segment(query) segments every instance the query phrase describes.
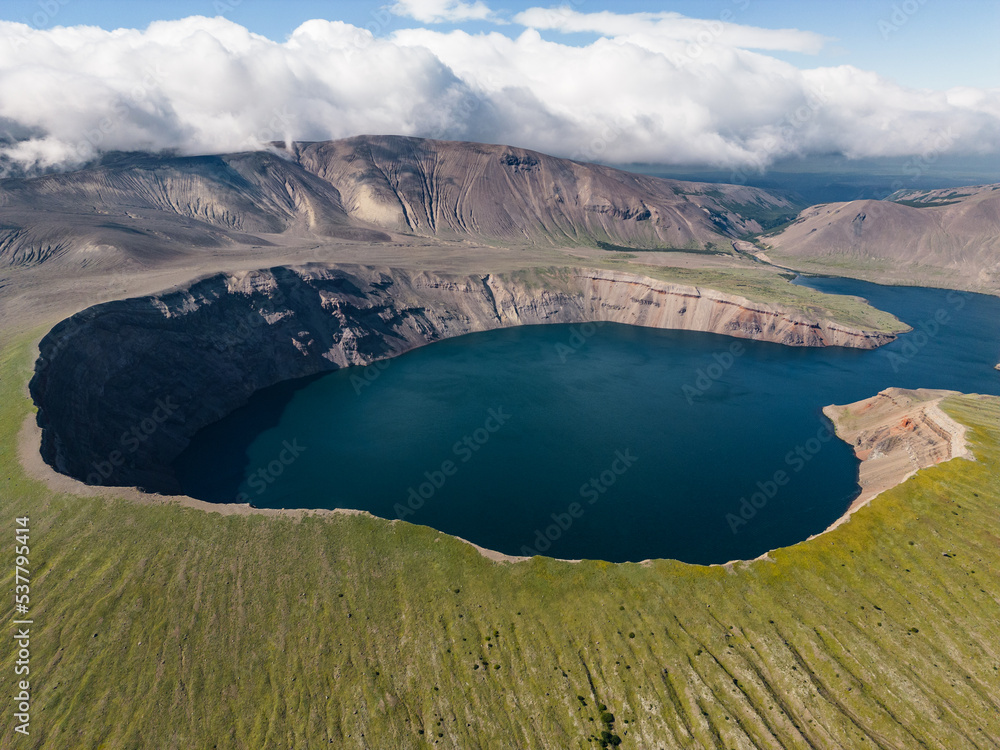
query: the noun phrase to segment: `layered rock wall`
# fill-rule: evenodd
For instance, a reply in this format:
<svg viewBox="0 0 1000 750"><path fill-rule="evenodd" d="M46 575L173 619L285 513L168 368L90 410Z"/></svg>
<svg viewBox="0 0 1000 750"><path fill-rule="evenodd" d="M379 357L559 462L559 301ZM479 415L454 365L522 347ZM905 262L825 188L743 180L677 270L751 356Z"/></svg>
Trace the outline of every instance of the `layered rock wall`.
<svg viewBox="0 0 1000 750"><path fill-rule="evenodd" d="M40 356L29 388L37 405L43 458L58 470L91 484L132 485L167 493L179 491L170 465L197 431L244 404L252 393L279 382L387 358L433 341L477 331L519 325L605 321L662 328L705 331L799 346L844 346L870 349L890 341L893 335L855 330L827 321L809 320L791 311L708 290L661 282L635 274L589 269L566 269L499 276L454 276L365 267L309 266L213 276L162 294L101 304L83 311L57 325L40 343Z"/></svg>
<svg viewBox="0 0 1000 750"><path fill-rule="evenodd" d="M957 394L953 391L925 389L911 390L893 387L884 390L875 396L852 404L826 406L823 413L834 422L837 436L852 446L856 456L861 461L858 480L861 491L848 510L832 527L837 526L879 494L900 484L920 470L957 457L971 457L966 440L966 428L947 415L940 407L941 400Z"/></svg>

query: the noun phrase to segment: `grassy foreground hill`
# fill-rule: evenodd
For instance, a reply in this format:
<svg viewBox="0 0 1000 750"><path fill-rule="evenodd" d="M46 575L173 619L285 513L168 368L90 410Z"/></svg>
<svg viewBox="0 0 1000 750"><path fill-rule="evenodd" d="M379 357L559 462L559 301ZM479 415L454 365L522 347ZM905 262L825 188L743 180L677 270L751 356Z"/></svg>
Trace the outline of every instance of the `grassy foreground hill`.
<svg viewBox="0 0 1000 750"><path fill-rule="evenodd" d="M468 545L431 529L359 516L307 517L226 516L177 507L54 494L25 475L16 457L17 434L32 408L24 387L30 373L33 337L25 336L4 348L0 365L0 508L4 535L4 589L13 590L14 517L31 518L31 737L14 735L9 706L0 725L0 746L15 748L591 748L618 743L623 748L991 748L1000 744L1000 399L965 395L945 401L945 410L967 426L975 462L958 459L925 471L874 501L835 531L754 562L706 568L664 560L647 564L565 563L539 558L517 565L492 563ZM12 697L15 656L0 649L0 691Z"/></svg>

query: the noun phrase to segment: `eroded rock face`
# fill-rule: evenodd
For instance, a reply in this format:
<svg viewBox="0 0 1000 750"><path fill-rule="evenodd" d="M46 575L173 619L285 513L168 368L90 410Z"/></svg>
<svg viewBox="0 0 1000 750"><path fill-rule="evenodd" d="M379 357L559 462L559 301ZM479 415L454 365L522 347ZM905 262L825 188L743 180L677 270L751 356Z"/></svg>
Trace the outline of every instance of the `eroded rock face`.
<svg viewBox="0 0 1000 750"><path fill-rule="evenodd" d="M838 436L853 447L856 456L861 462L858 481L861 491L848 510L831 528L835 527L879 494L900 484L921 469L959 457L971 457L966 442L966 428L947 415L940 407L942 400L957 393L953 391L925 389L911 390L893 387L889 388L870 398L843 406L831 405L824 408L824 413L833 421Z"/></svg>
<svg viewBox="0 0 1000 750"><path fill-rule="evenodd" d="M604 166L568 160L510 146L392 136L360 136L334 141L291 144L290 153L304 169L335 187L350 217L389 230L428 236L457 237L540 245L587 244L603 241L630 247L703 249L706 245L728 247L733 238L766 230L755 216L795 214L794 206L785 196L749 186L684 182L624 172Z"/></svg>
<svg viewBox="0 0 1000 750"><path fill-rule="evenodd" d="M0 266L32 266L44 263L91 269L97 264L116 269L134 262L144 267L203 252L273 244L276 234L312 245L316 239L389 243L391 232L450 239L550 246L610 244L642 248L727 249L734 238L757 233L797 212L794 204L784 196L754 187L668 180L555 157L507 146L392 136L359 136L335 141L274 146L285 151L195 156L134 153L110 153L85 169L33 178L4 180L0 188Z"/></svg>
<svg viewBox="0 0 1000 750"><path fill-rule="evenodd" d="M197 431L244 404L253 392L279 382L387 358L431 342L466 333L517 325L606 321L662 328L706 331L793 345L874 348L895 338L891 335L850 329L828 321L811 321L781 308L694 287L666 283L628 273L588 269L567 269L500 276L450 276L382 268L309 266L283 267L234 275L220 274L159 295L112 302L89 308L57 325L42 341L30 392L38 407L43 459L58 470L91 484L134 485L168 494L178 490L170 465Z"/></svg>

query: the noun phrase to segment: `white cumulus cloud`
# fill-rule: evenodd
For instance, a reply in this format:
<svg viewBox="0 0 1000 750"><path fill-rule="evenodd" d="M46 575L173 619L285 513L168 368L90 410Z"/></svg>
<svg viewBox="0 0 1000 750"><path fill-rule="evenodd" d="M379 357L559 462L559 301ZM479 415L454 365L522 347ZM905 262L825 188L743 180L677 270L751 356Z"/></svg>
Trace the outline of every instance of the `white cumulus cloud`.
<svg viewBox="0 0 1000 750"><path fill-rule="evenodd" d="M395 14L412 18L422 23L434 23L451 22L497 20L496 15L486 4L479 0L470 3L462 0L399 0L388 8Z"/></svg>
<svg viewBox="0 0 1000 750"><path fill-rule="evenodd" d="M531 28L569 33L589 32L609 37L625 37L631 40L651 40L660 39L686 41L696 45L720 44L739 48L810 53L818 53L827 39L818 34L794 29L769 29L736 24L729 19L737 17L734 10L723 11L718 19L705 20L687 17L675 12L643 12L628 14L619 14L609 11L583 13L566 6L555 8L530 8L514 16L514 22Z"/></svg>
<svg viewBox="0 0 1000 750"><path fill-rule="evenodd" d="M917 90L848 65L802 70L760 51L768 39L740 26L700 40L686 32L663 33L660 26L674 17L649 20L643 33L634 16L624 16L624 25L581 47L543 38L538 28L528 28L515 38L502 34L412 28L382 38L346 23L318 19L304 23L283 42L274 42L226 19L197 17L153 24L144 30L74 27L37 30L22 24L0 22L0 169L8 172L73 167L109 150L172 150L187 154L266 148L270 141L330 139L365 133L390 133L513 144L571 158L619 163L707 164L736 169L757 169L788 156L839 153L854 157L994 153L1000 151L1000 89ZM807 44L791 36L770 40L784 49Z"/></svg>

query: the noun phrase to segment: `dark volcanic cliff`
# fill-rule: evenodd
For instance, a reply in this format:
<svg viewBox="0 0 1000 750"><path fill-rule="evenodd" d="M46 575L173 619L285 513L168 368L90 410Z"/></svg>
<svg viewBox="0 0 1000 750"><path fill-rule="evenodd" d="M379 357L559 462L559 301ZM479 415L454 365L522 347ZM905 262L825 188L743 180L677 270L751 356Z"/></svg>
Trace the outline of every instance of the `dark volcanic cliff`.
<svg viewBox="0 0 1000 750"><path fill-rule="evenodd" d="M86 309L56 326L40 343L40 355L30 387L42 429L42 456L55 469L92 484L134 485L167 493L178 490L170 466L195 432L243 404L253 392L279 382L352 365L366 365L433 341L472 332L513 325L609 321L662 328L708 331L799 346L842 346L871 349L893 339L891 334L859 331L828 321L810 320L786 309L712 291L662 282L629 273L589 269L564 269L502 276L447 276L363 267L339 268L312 265L298 268L281 267L234 275L220 274L164 294L111 302Z"/></svg>

